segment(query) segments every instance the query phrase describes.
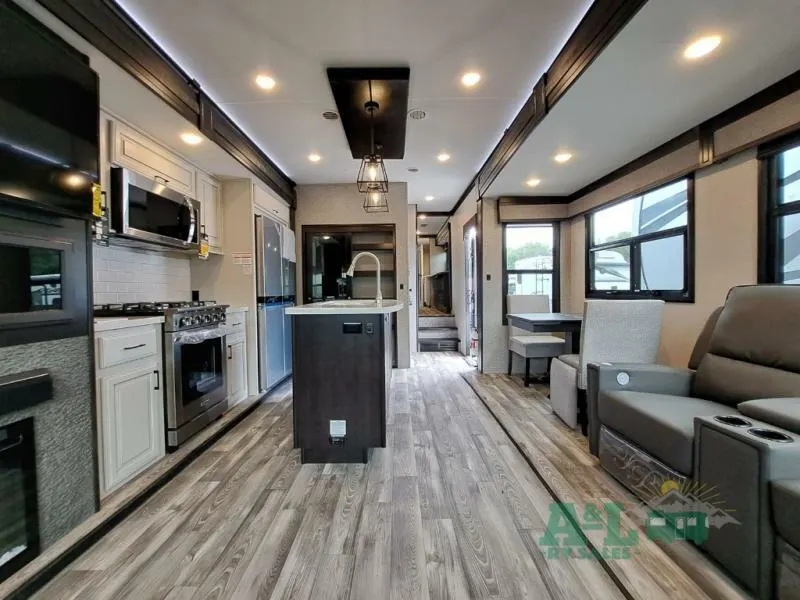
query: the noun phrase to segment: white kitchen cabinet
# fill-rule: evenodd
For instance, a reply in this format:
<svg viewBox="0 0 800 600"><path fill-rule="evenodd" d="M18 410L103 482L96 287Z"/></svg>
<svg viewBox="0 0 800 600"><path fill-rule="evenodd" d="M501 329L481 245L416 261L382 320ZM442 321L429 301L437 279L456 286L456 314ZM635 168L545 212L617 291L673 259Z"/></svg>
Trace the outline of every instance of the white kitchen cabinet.
<svg viewBox="0 0 800 600"><path fill-rule="evenodd" d="M235 405L247 396L247 380L246 347L245 338L243 334L236 336L229 336L228 341L228 388L229 406Z"/></svg>
<svg viewBox="0 0 800 600"><path fill-rule="evenodd" d="M219 182L205 173L197 171L197 198L201 205L201 231L205 232L208 238L210 252L222 254L223 250L223 230L220 188Z"/></svg>
<svg viewBox="0 0 800 600"><path fill-rule="evenodd" d="M283 201L278 199L257 184L253 184L253 200L257 207L266 214L272 218L278 220L288 226L290 222L290 210L288 205Z"/></svg>
<svg viewBox="0 0 800 600"><path fill-rule="evenodd" d="M96 333L97 378L98 430L101 496L107 495L151 466L165 455L165 442L163 388L164 379L162 366L160 324L137 327L127 327Z"/></svg>
<svg viewBox="0 0 800 600"><path fill-rule="evenodd" d="M243 311L235 311L227 313L226 322L231 332L226 337L228 366L227 374L229 407L233 406L248 396L246 335L245 330L247 313Z"/></svg>
<svg viewBox="0 0 800 600"><path fill-rule="evenodd" d="M168 187L192 198L196 198L196 168L189 163L134 129L114 119L109 119L109 146L111 163L128 168L154 180L158 180Z"/></svg>

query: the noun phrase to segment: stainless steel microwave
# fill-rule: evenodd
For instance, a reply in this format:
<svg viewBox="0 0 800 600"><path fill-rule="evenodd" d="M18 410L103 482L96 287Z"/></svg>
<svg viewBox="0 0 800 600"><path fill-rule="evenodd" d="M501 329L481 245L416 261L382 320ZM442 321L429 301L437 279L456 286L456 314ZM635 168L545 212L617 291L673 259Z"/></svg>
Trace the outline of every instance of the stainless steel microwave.
<svg viewBox="0 0 800 600"><path fill-rule="evenodd" d="M199 202L169 188L167 182L148 178L127 169L119 167L111 167L111 226L116 235L148 243L195 251L199 249L200 235L200 206Z"/></svg>

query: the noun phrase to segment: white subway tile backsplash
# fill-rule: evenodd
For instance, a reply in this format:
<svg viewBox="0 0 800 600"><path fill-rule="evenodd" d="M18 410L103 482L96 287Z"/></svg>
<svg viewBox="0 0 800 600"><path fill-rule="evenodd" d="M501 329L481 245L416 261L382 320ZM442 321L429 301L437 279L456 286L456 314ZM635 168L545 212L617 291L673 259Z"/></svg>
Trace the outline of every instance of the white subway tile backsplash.
<svg viewBox="0 0 800 600"><path fill-rule="evenodd" d="M93 246L94 284L94 303L98 304L164 300L172 301L191 300L191 282L190 257L116 246Z"/></svg>

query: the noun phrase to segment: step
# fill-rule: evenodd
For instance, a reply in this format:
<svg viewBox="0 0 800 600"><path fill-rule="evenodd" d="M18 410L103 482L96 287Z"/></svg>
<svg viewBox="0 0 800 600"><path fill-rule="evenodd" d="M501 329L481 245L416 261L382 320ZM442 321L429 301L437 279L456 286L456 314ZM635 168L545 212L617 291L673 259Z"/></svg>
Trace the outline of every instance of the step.
<svg viewBox="0 0 800 600"><path fill-rule="evenodd" d="M418 319L418 325L419 329L438 328L447 327L456 328L455 316L420 316Z"/></svg>
<svg viewBox="0 0 800 600"><path fill-rule="evenodd" d="M419 340L419 352L458 351L458 340L449 339L441 340L437 340Z"/></svg>
<svg viewBox="0 0 800 600"><path fill-rule="evenodd" d="M418 339L422 340L435 339L453 339L458 340L458 331L456 328L446 327L439 327L437 328L427 328L418 330Z"/></svg>

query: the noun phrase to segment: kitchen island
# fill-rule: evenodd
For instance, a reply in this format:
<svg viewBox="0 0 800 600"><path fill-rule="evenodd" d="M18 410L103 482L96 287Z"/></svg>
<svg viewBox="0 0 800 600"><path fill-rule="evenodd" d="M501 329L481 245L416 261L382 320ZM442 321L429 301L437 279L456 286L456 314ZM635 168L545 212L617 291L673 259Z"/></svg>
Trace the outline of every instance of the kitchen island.
<svg viewBox="0 0 800 600"><path fill-rule="evenodd" d="M294 446L301 449L301 463L367 462L369 447L386 447L386 409L391 379L393 355L392 314L404 307L400 301L343 300L317 303L290 308L285 312L293 318L293 406Z"/></svg>

